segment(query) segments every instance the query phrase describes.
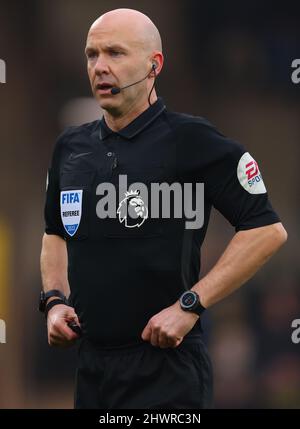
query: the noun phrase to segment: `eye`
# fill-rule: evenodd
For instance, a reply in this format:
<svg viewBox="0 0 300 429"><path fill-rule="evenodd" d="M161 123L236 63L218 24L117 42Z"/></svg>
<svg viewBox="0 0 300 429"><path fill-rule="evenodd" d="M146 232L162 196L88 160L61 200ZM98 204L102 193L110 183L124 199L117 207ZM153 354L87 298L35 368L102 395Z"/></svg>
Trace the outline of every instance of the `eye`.
<svg viewBox="0 0 300 429"><path fill-rule="evenodd" d="M90 51L86 52L87 59L90 60L91 60L97 57L97 53L94 51Z"/></svg>
<svg viewBox="0 0 300 429"><path fill-rule="evenodd" d="M122 52L115 50L110 50L110 55L113 57L117 57L123 54L122 53Z"/></svg>

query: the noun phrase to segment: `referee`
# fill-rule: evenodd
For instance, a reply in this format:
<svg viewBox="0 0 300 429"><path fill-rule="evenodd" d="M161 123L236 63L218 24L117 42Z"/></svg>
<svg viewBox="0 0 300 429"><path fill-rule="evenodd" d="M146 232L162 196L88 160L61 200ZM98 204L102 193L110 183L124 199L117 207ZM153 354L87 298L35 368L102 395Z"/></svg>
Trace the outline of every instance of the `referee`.
<svg viewBox="0 0 300 429"><path fill-rule="evenodd" d="M65 130L57 141L49 170L45 212L46 227L42 245L41 266L43 286L39 308L46 314L49 345L68 346L80 339L75 398L75 408L120 409L208 408L212 406L212 373L210 360L201 338L201 314L209 307L226 297L249 279L286 241L287 234L271 205L257 163L241 145L224 136L204 118L168 111L162 99L156 96L155 80L162 70L164 60L160 35L152 21L140 12L129 9L117 9L104 14L94 22L89 31L86 46L87 67L93 94L104 112L103 119ZM235 227L235 234L218 261L208 274L199 281L200 265L200 249L206 233L212 205ZM187 184L191 185L189 196L201 202L202 218L192 223L183 189ZM157 198L155 185L175 187L173 198Z"/></svg>

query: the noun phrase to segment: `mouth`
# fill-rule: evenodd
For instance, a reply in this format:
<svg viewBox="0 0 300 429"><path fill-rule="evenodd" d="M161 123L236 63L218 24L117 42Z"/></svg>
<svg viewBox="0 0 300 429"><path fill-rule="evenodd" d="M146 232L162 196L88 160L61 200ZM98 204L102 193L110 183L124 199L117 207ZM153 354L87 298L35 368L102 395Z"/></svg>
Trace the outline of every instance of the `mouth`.
<svg viewBox="0 0 300 429"><path fill-rule="evenodd" d="M96 92L102 95L103 94L111 94L111 90L113 87L113 85L109 83L103 82L105 83L98 83L96 86Z"/></svg>

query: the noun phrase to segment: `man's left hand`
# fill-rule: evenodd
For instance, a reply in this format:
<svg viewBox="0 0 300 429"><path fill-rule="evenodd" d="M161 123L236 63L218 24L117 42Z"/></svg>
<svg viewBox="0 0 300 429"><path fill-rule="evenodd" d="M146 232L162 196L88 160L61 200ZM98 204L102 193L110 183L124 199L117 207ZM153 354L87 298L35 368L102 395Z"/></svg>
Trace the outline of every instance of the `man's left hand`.
<svg viewBox="0 0 300 429"><path fill-rule="evenodd" d="M153 346L157 346L163 348L173 347L174 348L178 346L182 341L185 335L192 329L199 317L198 315L192 312L184 311L180 308L179 302L176 302L175 304L163 310L152 317L147 324L143 331L141 336L144 341L149 341Z"/></svg>

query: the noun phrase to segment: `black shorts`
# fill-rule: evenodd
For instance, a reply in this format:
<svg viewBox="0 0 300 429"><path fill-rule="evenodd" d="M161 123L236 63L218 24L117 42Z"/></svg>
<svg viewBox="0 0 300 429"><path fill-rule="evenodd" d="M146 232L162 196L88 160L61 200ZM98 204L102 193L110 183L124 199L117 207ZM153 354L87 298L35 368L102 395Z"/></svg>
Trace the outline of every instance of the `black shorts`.
<svg viewBox="0 0 300 429"><path fill-rule="evenodd" d="M187 338L176 348L168 348L164 349L153 346L148 342L114 350L105 350L97 348L87 340L83 340L79 350L79 363L76 375L75 408L80 409L200 409L212 408L212 369L207 350L201 339Z"/></svg>

